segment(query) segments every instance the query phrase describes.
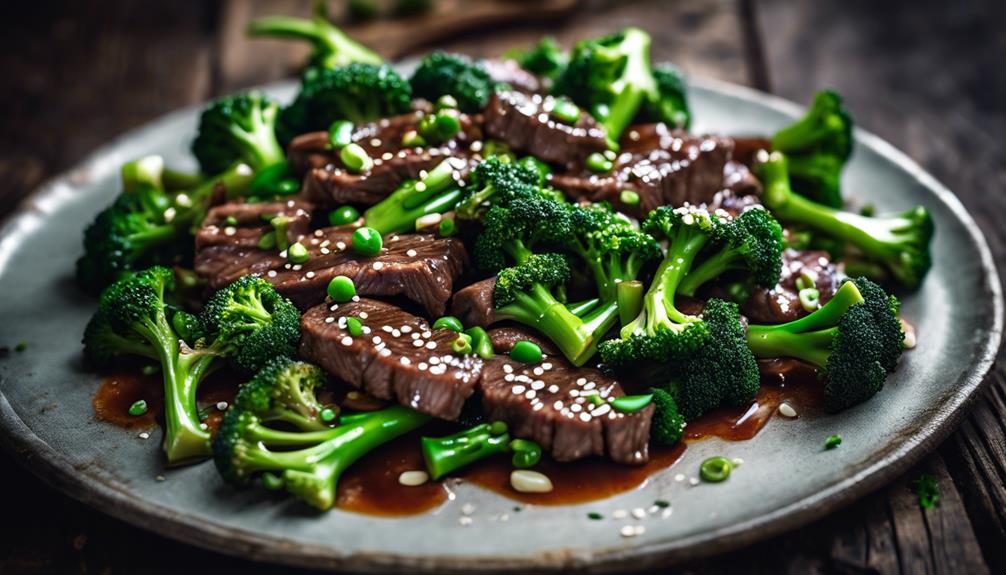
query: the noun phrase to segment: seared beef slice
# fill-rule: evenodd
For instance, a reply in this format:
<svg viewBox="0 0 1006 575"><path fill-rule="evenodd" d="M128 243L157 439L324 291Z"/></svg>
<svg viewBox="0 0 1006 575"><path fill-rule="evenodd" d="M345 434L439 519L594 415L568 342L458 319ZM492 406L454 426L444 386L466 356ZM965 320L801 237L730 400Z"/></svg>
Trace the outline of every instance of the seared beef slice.
<svg viewBox="0 0 1006 575"><path fill-rule="evenodd" d="M341 304L328 302L309 309L302 317L301 357L315 363L350 384L383 399L395 399L402 404L428 414L444 419L455 419L460 413L465 400L472 394L483 368L483 362L477 355L455 355L450 344L458 337L455 332L444 329L433 330L426 321L390 304L362 298L358 301ZM355 317L364 323L364 334L352 337L345 326L348 317Z"/></svg>
<svg viewBox="0 0 1006 575"><path fill-rule="evenodd" d="M359 256L352 251L351 240L354 226L326 227L310 233L307 229L307 216L288 211L281 213L295 215L297 233L289 233L289 242L299 241L308 248L311 257L304 264L291 264L278 249L263 250L256 246L264 233L272 233L272 227L259 216L239 219L239 226L230 227L223 223L233 206L222 206L228 210L214 209L197 236L196 271L209 282L211 288L218 289L247 274L262 276L303 310L324 300L327 286L333 277L343 275L352 279L359 294L374 296L403 296L422 305L432 316L442 315L456 279L467 264L467 254L460 240L437 238L428 234L399 234L387 238L380 254L371 258ZM274 213L288 204L254 204L257 213Z"/></svg>

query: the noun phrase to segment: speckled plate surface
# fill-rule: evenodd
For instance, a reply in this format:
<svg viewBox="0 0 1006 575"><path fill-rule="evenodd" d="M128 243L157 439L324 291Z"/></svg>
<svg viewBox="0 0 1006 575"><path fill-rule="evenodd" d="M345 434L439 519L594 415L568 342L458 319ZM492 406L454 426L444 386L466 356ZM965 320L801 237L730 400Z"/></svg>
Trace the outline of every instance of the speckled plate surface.
<svg viewBox="0 0 1006 575"><path fill-rule="evenodd" d="M875 203L881 211L903 209L921 202L931 210L935 219L934 266L921 291L904 299L903 314L918 326L919 342L876 399L836 416L776 418L752 441L732 443L711 439L692 444L676 467L654 475L643 487L602 501L562 507L527 507L504 523L494 519L514 506L510 500L467 484L455 489L456 498L432 513L397 519L378 518L335 510L318 516L294 501L271 499L258 490L233 491L223 484L210 463L165 471L158 448L159 430L149 439L93 419L91 401L99 379L81 368L80 334L96 303L76 290L72 280L73 263L81 251L81 228L117 193L119 165L142 154L161 153L173 165L190 166L187 148L195 127L197 109L176 112L114 141L72 171L45 184L0 231L0 343L29 342L29 349L0 361L0 439L29 468L55 487L105 512L161 534L242 557L307 566L368 570L421 568L436 572L575 567L595 571L636 568L729 549L799 526L857 498L898 475L949 432L978 388L1000 345L1003 304L994 264L985 240L956 198L903 154L873 135L858 130L856 153L845 174L845 190ZM798 106L744 88L698 79L690 87L697 132L766 135L800 114ZM586 512L647 507L657 498L673 502L670 517L644 519L645 534L622 539L618 528L632 520L587 521ZM724 484L695 486L674 479L675 474L697 475L697 464L714 453L746 460ZM846 438L840 449L823 452L822 440L835 432ZM472 525L462 526L458 520L463 503L475 505ZM277 97L290 98L294 88L287 83L269 88Z"/></svg>

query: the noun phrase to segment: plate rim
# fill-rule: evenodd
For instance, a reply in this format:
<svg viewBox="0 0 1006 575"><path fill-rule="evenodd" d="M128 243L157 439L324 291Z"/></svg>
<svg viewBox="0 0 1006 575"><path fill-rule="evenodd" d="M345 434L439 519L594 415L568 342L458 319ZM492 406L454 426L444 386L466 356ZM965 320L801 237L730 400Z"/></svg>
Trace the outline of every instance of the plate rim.
<svg viewBox="0 0 1006 575"><path fill-rule="evenodd" d="M960 221L978 249L985 284L980 287L991 296L992 318L987 340L974 346L975 361L956 383L954 390L914 433L834 485L778 509L728 526L688 536L625 548L585 554L581 550L559 549L530 555L468 558L451 556L421 556L375 552L341 553L333 548L201 521L194 517L112 487L98 466L79 466L37 436L16 413L0 388L0 445L22 465L47 484L82 503L132 525L192 545L227 555L294 566L375 571L418 569L455 572L577 568L602 571L662 565L735 549L797 528L845 506L883 486L914 464L952 432L980 391L1000 349L1003 326L1003 296L997 268L986 238L957 196L903 152L872 133L858 127L854 130L857 143L869 148L904 171L924 187ZM0 231L0 246L31 217L44 214L43 201L62 193L61 187L102 164L124 140L133 140L201 107L200 103L175 110L113 138L71 168L43 181L4 219ZM689 77L692 86L761 105L786 114L800 114L805 108L782 98L751 88L711 78ZM259 87L273 90L291 85L291 79Z"/></svg>

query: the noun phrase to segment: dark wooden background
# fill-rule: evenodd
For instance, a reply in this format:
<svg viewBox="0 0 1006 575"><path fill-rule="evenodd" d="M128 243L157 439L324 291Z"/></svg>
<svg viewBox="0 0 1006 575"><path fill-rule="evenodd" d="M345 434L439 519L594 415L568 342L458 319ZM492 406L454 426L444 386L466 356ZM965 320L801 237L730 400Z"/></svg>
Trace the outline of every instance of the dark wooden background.
<svg viewBox="0 0 1006 575"><path fill-rule="evenodd" d="M495 55L550 32L565 43L627 25L642 26L654 35L654 60L673 60L690 73L746 84L803 103L821 86L841 90L860 124L904 150L958 194L988 238L1001 268L1006 270L1006 36L1002 29L1006 8L1002 0L885 2L854 0L792 2L785 0L657 0L646 2L588 2L575 14L545 22L498 24L445 37L439 44L478 55ZM242 87L291 75L304 51L279 42L245 41L242 30L249 19L266 13L307 13L305 1L37 1L7 5L0 35L0 218L44 179L66 169L109 138L167 112ZM959 430L924 461L888 487L811 526L734 553L681 566L685 572L846 573L1006 573L1006 371L1000 365ZM5 454L0 456L5 496L0 518L0 573L156 573L205 572L254 574L279 571L188 547L121 523L49 489ZM925 472L937 476L943 495L940 507L922 512L908 484ZM409 37L382 46L389 57L417 49Z"/></svg>

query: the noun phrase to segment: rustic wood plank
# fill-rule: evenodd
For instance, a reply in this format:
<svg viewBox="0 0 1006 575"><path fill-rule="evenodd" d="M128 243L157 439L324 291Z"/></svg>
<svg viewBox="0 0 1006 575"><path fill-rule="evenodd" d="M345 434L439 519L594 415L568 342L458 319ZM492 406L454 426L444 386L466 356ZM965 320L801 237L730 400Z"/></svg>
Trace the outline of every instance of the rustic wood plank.
<svg viewBox="0 0 1006 575"><path fill-rule="evenodd" d="M956 192L975 217L989 241L1001 269L1006 257L1006 230L1001 224L1006 212L1001 193L1006 177L1002 136L1006 131L1006 113L1000 104L1006 97L1006 82L999 71L1006 52L1006 42L996 25L1006 13L1003 3L991 1L949 4L930 1L917 3L908 11L896 5L863 1L796 3L773 0L757 0L755 12L764 42L770 86L783 97L806 102L821 86L839 89L856 115L858 123L903 149ZM871 542L882 546L870 556L870 565L882 572L981 572L983 554L993 572L1006 571L1006 434L1002 423L1006 418L1004 373L1001 367L994 372L990 389L982 395L961 430L941 448L940 455L930 459L905 477L936 468L944 496L942 509L921 514L898 485L869 499L880 504L883 497L890 497L890 531L879 514L865 518ZM973 528L964 529L954 515L966 510ZM897 570L889 563L891 543L899 561Z"/></svg>

